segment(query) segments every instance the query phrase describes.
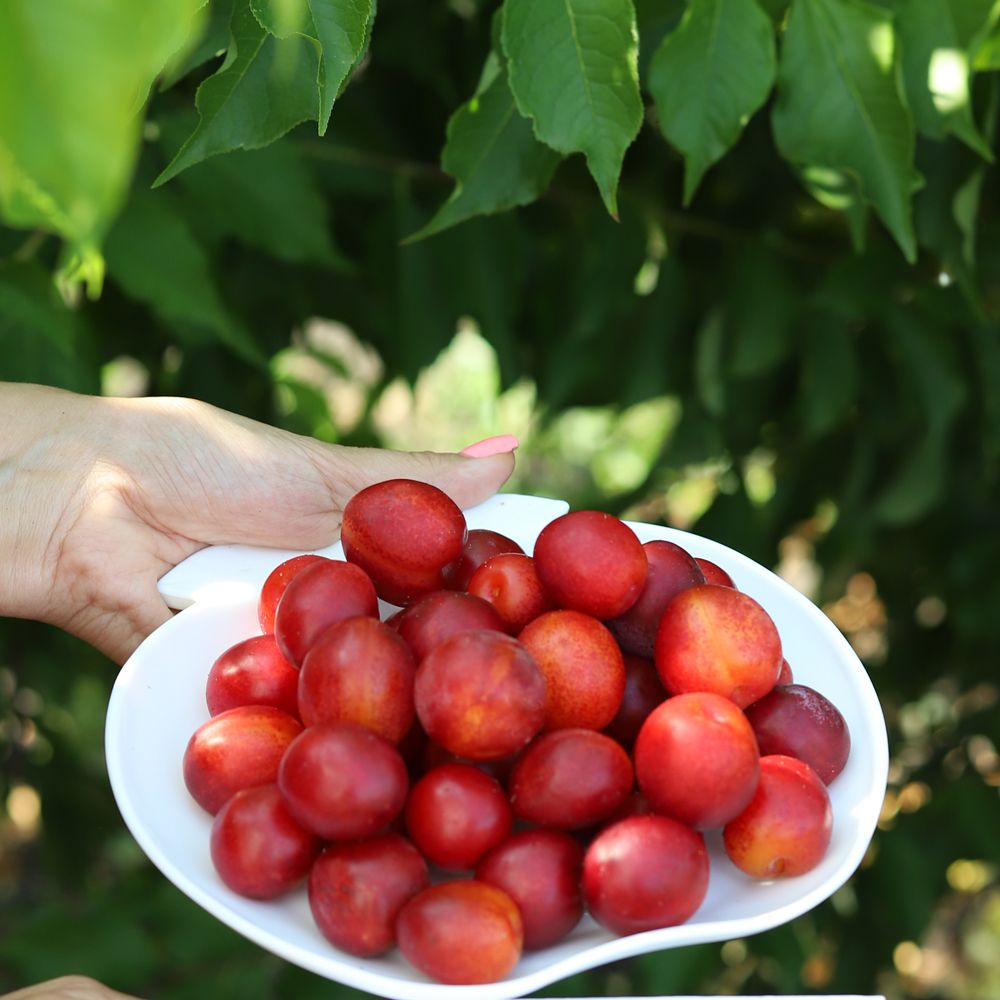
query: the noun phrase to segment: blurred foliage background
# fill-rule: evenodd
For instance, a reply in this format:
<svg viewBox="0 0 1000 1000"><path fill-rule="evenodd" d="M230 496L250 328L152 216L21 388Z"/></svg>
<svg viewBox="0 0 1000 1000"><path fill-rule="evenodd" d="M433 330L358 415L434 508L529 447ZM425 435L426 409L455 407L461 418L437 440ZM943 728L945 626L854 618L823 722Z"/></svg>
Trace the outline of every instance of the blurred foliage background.
<svg viewBox="0 0 1000 1000"><path fill-rule="evenodd" d="M784 927L752 938L646 956L556 984L545 995L710 993L884 993L889 999L993 1000L1000 995L1000 572L1000 227L994 159L1000 86L1000 4L992 0L433 0L420 4L364 0L150 0L146 3L11 0L0 7L0 376L104 394L184 394L330 441L450 451L493 432L521 437L513 489L710 535L774 568L819 603L850 639L870 671L886 713L893 761L880 825L862 868L830 901ZM37 624L0 620L0 991L68 972L91 974L117 988L152 998L357 996L258 951L188 902L145 859L121 822L103 769L102 725L115 667L68 636Z"/></svg>

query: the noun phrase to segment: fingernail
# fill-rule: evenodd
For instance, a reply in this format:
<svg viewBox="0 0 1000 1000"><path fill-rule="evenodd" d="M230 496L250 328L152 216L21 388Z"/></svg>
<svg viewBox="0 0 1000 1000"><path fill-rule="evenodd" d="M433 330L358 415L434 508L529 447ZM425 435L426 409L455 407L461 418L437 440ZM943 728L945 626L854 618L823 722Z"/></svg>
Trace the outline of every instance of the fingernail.
<svg viewBox="0 0 1000 1000"><path fill-rule="evenodd" d="M509 434L503 434L486 438L470 445L459 452L464 456L477 458L512 452L519 446L518 438Z"/></svg>

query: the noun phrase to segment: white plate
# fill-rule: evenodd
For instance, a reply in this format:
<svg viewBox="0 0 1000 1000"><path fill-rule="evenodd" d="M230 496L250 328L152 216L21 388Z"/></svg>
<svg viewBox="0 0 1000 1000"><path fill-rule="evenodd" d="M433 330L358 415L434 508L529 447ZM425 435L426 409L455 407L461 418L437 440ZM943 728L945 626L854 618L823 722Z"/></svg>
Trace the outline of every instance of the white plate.
<svg viewBox="0 0 1000 1000"><path fill-rule="evenodd" d="M888 751L884 718L866 671L841 633L811 602L771 572L729 548L691 534L659 526L631 524L642 541L665 538L725 567L739 588L756 598L775 619L795 679L824 693L843 713L852 735L852 751L845 769L829 787L835 820L828 854L815 870L795 878L758 883L741 874L726 860L717 836L710 836L711 874L707 896L696 914L686 924L617 938L587 918L561 944L525 955L504 982L471 986L444 986L430 981L395 953L369 961L339 952L322 937L312 921L304 889L276 902L254 902L232 893L217 878L208 855L211 818L194 803L183 784L181 762L189 736L208 716L204 695L206 675L217 655L234 643L258 632L255 597L267 573L291 552L231 546L202 550L166 575L159 585L171 606L186 608L149 637L122 668L111 696L106 725L106 753L111 784L124 820L147 855L174 884L216 917L262 947L314 973L384 997L413 1000L448 997L465 1000L498 1000L526 994L577 972L641 953L756 934L797 917L829 897L857 868L873 833L886 786ZM470 528L488 527L508 535L530 552L542 526L568 508L565 502L503 494L465 513ZM339 545L321 551L342 558Z"/></svg>

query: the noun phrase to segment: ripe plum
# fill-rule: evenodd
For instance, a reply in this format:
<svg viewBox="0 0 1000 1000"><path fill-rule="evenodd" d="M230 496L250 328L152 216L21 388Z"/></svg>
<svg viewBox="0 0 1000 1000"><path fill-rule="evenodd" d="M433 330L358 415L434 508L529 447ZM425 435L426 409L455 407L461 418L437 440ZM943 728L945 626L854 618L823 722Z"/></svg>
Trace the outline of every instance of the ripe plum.
<svg viewBox="0 0 1000 1000"><path fill-rule="evenodd" d="M632 763L624 749L612 738L593 730L576 728L556 730L542 735L525 750L514 765L510 781L510 800L515 815L540 826L568 830L585 828L605 820L620 807L633 789L634 775Z"/></svg>
<svg viewBox="0 0 1000 1000"><path fill-rule="evenodd" d="M290 580L302 570L327 558L317 554L307 553L285 560L272 570L262 586L258 600L258 619L263 633L273 633L276 608Z"/></svg>
<svg viewBox="0 0 1000 1000"><path fill-rule="evenodd" d="M768 755L761 758L759 784L748 806L724 827L723 842L726 853L738 868L755 878L763 880L804 874L814 868L825 856L832 834L832 808L826 786L809 765L795 758L782 755Z"/></svg>
<svg viewBox="0 0 1000 1000"><path fill-rule="evenodd" d="M582 884L587 910L597 922L618 934L624 935L683 923L697 911L707 891L709 874L709 860L702 835L671 817L649 814L626 818L600 832L587 848L584 860Z"/></svg>
<svg viewBox="0 0 1000 1000"><path fill-rule="evenodd" d="M199 726L189 740L182 761L184 781L190 794L209 813L215 814L230 797L241 789L275 781L285 749L303 730L300 721L277 707L252 705L235 707L218 714Z"/></svg>
<svg viewBox="0 0 1000 1000"><path fill-rule="evenodd" d="M302 720L308 727L323 722L355 722L366 726L393 743L398 743L409 731L414 721L413 688L415 666L410 649L394 630L377 619L366 616L356 616L337 623L326 630L312 646L304 659L298 679L298 701Z"/></svg>
<svg viewBox="0 0 1000 1000"><path fill-rule="evenodd" d="M405 958L418 969L441 984L477 984L494 982L506 976L519 960L523 946L523 925L519 910L509 895L494 886L473 879L440 883L424 889L405 903L398 916L396 926L398 944Z"/></svg>
<svg viewBox="0 0 1000 1000"><path fill-rule="evenodd" d="M408 775L402 757L391 743L363 726L352 723L325 723L307 728L287 747L278 771L278 786L292 816L304 827L326 840L346 840L374 835L384 831L403 809L409 784Z"/></svg>
<svg viewBox="0 0 1000 1000"><path fill-rule="evenodd" d="M449 752L472 761L485 761L504 758L522 749L542 727L545 710L545 679L525 646L507 634L486 630L472 630L455 634L435 647L418 666L414 688L415 705L418 718L429 737Z"/></svg>
<svg viewBox="0 0 1000 1000"><path fill-rule="evenodd" d="M775 685L782 662L781 640L773 620L757 601L740 591L716 585L704 584L685 589L667 604L657 630L654 650L656 666L667 691L673 694L697 691L710 691L729 697L742 708L762 697Z"/></svg>
<svg viewBox="0 0 1000 1000"><path fill-rule="evenodd" d="M544 729L551 730L569 727L601 729L611 722L620 707L625 686L625 667L622 653L612 634L600 621L588 614L568 609L559 609L544 613L529 623L518 637L535 661L545 679L546 693Z"/></svg>
<svg viewBox="0 0 1000 1000"><path fill-rule="evenodd" d="M829 784L842 770L850 753L850 734L844 717L832 702L819 692L807 685L791 684L777 687L745 710L754 732L762 755L780 754L795 757L809 764L825 784Z"/></svg>
<svg viewBox="0 0 1000 1000"><path fill-rule="evenodd" d="M382 955L396 944L395 921L404 903L430 884L428 867L422 855L411 843L398 833L388 833L363 840L330 844L314 862L308 878L308 901L315 921L322 934L337 947L355 956L368 958Z"/></svg>
<svg viewBox="0 0 1000 1000"><path fill-rule="evenodd" d="M394 617L393 626L412 651L417 664L439 643L455 633L472 629L491 629L497 631L507 631L504 622L494 607L480 597L456 590L437 590L421 596Z"/></svg>
<svg viewBox="0 0 1000 1000"><path fill-rule="evenodd" d="M460 558L444 570L445 586L451 589L462 591L468 590L470 581L475 572L489 559L496 555L506 553L523 554L523 549L517 542L498 532L487 529L469 529Z"/></svg>
<svg viewBox="0 0 1000 1000"><path fill-rule="evenodd" d="M297 693L299 678L298 669L280 651L272 634L265 634L244 639L225 650L213 663L206 682L206 701L210 714L214 716L227 709L247 705L270 705L298 717Z"/></svg>
<svg viewBox="0 0 1000 1000"><path fill-rule="evenodd" d="M606 622L624 651L652 659L657 627L667 604L677 593L692 586L705 583L705 576L695 560L683 547L665 540L654 540L642 544L649 565L645 584L635 603L623 614Z"/></svg>
<svg viewBox="0 0 1000 1000"><path fill-rule="evenodd" d="M743 712L729 699L706 691L675 696L666 700L651 713L640 730L633 749L638 786L656 812L670 815L696 828L705 829L721 826L743 809L753 794L759 776L759 753L753 731Z"/></svg>
<svg viewBox="0 0 1000 1000"><path fill-rule="evenodd" d="M319 839L296 822L289 813L275 783L244 788L230 797L215 816L210 836L210 852L214 867L225 884L240 895L257 899L272 899L291 891L305 878L320 847Z"/></svg>
<svg viewBox="0 0 1000 1000"><path fill-rule="evenodd" d="M583 914L583 899L580 885L584 849L580 841L569 833L550 829L530 829L515 833L487 853L475 868L475 877L508 893L517 905L522 917L525 950L535 950L550 946L565 937L579 922Z"/></svg>
<svg viewBox="0 0 1000 1000"><path fill-rule="evenodd" d="M423 594L444 588L447 568L462 557L468 527L461 509L440 489L430 484L406 479L395 479L377 483L358 492L345 505L341 529L341 538L346 559L364 569L374 582L379 597L392 604L405 605Z"/></svg>
<svg viewBox="0 0 1000 1000"><path fill-rule="evenodd" d="M506 630L516 635L530 622L553 606L537 574L533 557L516 553L503 553L492 557L480 566L469 581L468 592L488 601L497 611L504 623Z"/></svg>
<svg viewBox="0 0 1000 1000"><path fill-rule="evenodd" d="M464 870L473 868L485 852L499 844L510 833L513 817L507 795L498 781L473 765L458 763L443 763L426 772L412 787L405 809L406 828L413 842L430 863L447 870Z"/></svg>
<svg viewBox="0 0 1000 1000"><path fill-rule="evenodd" d="M311 646L328 627L347 618L362 615L378 618L378 601L374 585L365 572L350 563L334 560L324 560L300 570L287 584L275 614L275 638L280 649L296 666L300 666Z"/></svg>
<svg viewBox="0 0 1000 1000"><path fill-rule="evenodd" d="M534 556L537 573L554 603L559 607L574 609L601 619L613 618L623 614L637 599L645 583L647 572L646 553L632 529L611 514L590 510L578 510L557 517L542 529L535 543Z"/></svg>

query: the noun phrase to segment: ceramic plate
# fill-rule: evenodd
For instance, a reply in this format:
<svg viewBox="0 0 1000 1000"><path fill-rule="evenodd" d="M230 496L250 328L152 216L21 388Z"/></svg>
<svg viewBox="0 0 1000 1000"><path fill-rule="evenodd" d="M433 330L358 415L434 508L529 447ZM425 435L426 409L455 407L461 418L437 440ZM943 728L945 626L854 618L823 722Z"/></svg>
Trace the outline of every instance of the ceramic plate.
<svg viewBox="0 0 1000 1000"><path fill-rule="evenodd" d="M122 814L135 839L164 875L207 911L260 946L319 975L380 996L405 1000L497 1000L524 995L572 974L641 953L751 935L790 921L828 898L857 869L874 831L886 784L888 754L885 723L869 677L845 638L817 607L774 574L731 549L698 536L660 526L631 523L642 541L662 538L682 545L693 555L713 560L729 572L738 588L756 598L774 618L796 681L817 688L840 709L850 729L853 749L845 769L829 786L835 822L829 851L817 869L799 877L760 883L741 874L725 858L718 835L708 835L712 869L708 893L698 912L684 925L617 938L587 918L559 945L525 955L504 982L471 986L441 986L416 971L396 952L377 959L358 959L337 950L322 937L311 919L304 888L279 901L256 902L231 893L214 873L209 854L210 817L187 795L180 763L189 737L208 716L204 694L206 676L215 658L233 643L257 633L256 595L268 572L292 552L237 546L214 547L197 553L163 577L159 587L172 607L184 609L147 639L122 668L110 700L106 729L106 755L112 787ZM466 512L469 528L491 528L513 538L530 553L540 528L568 508L562 501L502 494ZM341 558L339 545L320 551Z"/></svg>

